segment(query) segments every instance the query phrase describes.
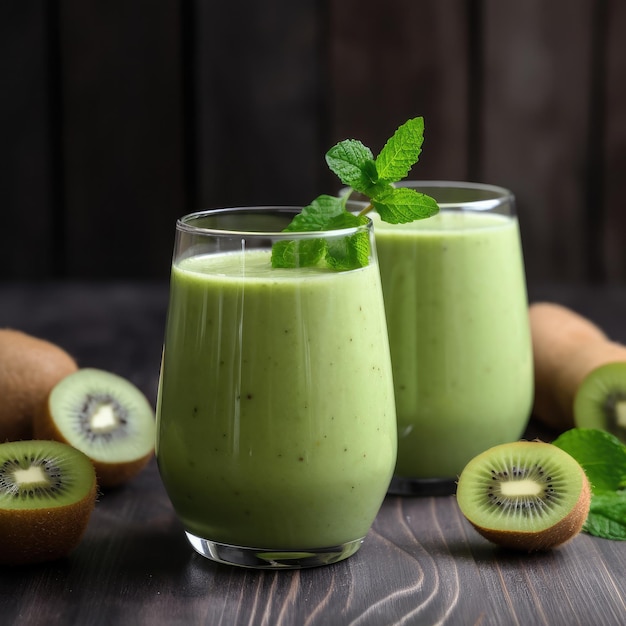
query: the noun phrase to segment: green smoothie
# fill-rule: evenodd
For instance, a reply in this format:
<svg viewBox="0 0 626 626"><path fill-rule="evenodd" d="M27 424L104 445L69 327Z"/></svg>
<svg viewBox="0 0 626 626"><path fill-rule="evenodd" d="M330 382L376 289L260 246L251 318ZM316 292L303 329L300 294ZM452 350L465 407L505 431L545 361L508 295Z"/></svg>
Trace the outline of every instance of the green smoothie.
<svg viewBox="0 0 626 626"><path fill-rule="evenodd" d="M397 443L393 387L378 265L345 272L309 269L271 269L268 251L193 256L174 264L158 404L157 457L161 474L171 501L189 533L214 542L285 550L333 546L365 537L378 511L394 470Z"/></svg>
<svg viewBox="0 0 626 626"><path fill-rule="evenodd" d="M518 225L516 218L491 213L442 210L437 216L405 225L389 225L375 219L375 234L386 308L395 387L399 442L396 476L423 478L456 477L473 456L496 444L518 439L523 433L529 417L533 395L531 346L527 316L527 299Z"/></svg>

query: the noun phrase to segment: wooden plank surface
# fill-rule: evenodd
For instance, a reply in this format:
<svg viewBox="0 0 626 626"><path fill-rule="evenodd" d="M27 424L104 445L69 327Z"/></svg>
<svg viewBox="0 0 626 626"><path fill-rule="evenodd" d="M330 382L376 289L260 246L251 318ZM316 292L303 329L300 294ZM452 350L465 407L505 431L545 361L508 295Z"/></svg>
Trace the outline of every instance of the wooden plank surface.
<svg viewBox="0 0 626 626"><path fill-rule="evenodd" d="M65 190L68 257L66 272L74 277L167 276L172 249L175 218L184 213L181 52L181 38L179 4L176 0L166 0L162 2L98 3L71 0L60 4L63 110L64 120Z"/></svg>
<svg viewBox="0 0 626 626"><path fill-rule="evenodd" d="M516 195L528 277L535 280L574 280L586 278L589 265L585 170L589 166L586 130L591 96L592 4L586 0L558 0L548 3L537 0L523 2L488 0L484 3L485 89L483 118L484 130L484 179L511 188Z"/></svg>
<svg viewBox="0 0 626 626"><path fill-rule="evenodd" d="M175 218L194 209L237 204L302 204L339 186L324 164L323 153L341 138L358 137L377 152L394 129L408 117L424 114L427 133L422 158L411 174L412 178L469 179L509 186L517 197L529 281L620 282L625 279L623 199L626 134L624 71L626 12L619 0L419 0L388 0L383 11L371 0L349 0L231 4L183 0L117 4L88 2L5 3L0 10L0 42L2 151L0 173L0 275L8 277L161 278L167 275Z"/></svg>
<svg viewBox="0 0 626 626"><path fill-rule="evenodd" d="M469 174L468 149L470 100L473 96L473 87L468 60L471 36L468 19L468 3L461 0L407 2L402 0L389 0L381 12L379 3L370 0L345 0L330 4L330 66L331 88L329 99L331 115L331 144L346 138L360 139L377 154L393 131L408 118L422 115L425 119L425 140L421 159L411 172L411 178L466 180Z"/></svg>
<svg viewBox="0 0 626 626"><path fill-rule="evenodd" d="M607 10L607 44L605 62L606 84L605 109L603 113L605 121L604 130L602 164L602 173L604 177L603 212L605 217L600 244L608 280L613 283L623 283L626 279L626 175L626 108L626 43L623 32L626 21L626 4L617 0L609 0Z"/></svg>
<svg viewBox="0 0 626 626"><path fill-rule="evenodd" d="M196 115L197 152L195 164L198 189L198 208L240 205L289 204L305 205L319 194L321 172L325 170L324 158L326 133L324 81L320 59L324 52L323 12L316 1L271 0L263 3L209 3L197 1L192 4L193 30L188 34L195 39L195 63L192 88Z"/></svg>
<svg viewBox="0 0 626 626"><path fill-rule="evenodd" d="M50 23L52 12L47 10L45 1L36 0L27 3L13 2L0 4L0 217L0 278L37 278L42 272L54 274L58 268L50 233L54 231L54 222L59 205L54 176L58 174L53 143L55 137L52 125L55 121L56 104L50 76L55 70L55 59L51 58Z"/></svg>
<svg viewBox="0 0 626 626"><path fill-rule="evenodd" d="M322 625L438 624L506 626L512 624L603 626L622 624L626 611L626 583L621 573L626 565L626 546L581 535L558 551L530 556L505 553L488 544L473 531L459 513L454 497L416 498L388 497L361 550L354 557L336 565L297 572L259 572L217 565L191 552L164 492L153 462L138 478L120 490L102 494L83 542L68 559L52 564L0 571L0 579L4 592L0 599L4 619L15 626L49 623L129 624L157 626L163 624L299 624Z"/></svg>
<svg viewBox="0 0 626 626"><path fill-rule="evenodd" d="M130 626L305 624L309 626L422 624L507 626L526 624L553 626L619 626L626 619L626 542L611 542L582 534L558 550L530 556L501 551L481 538L461 516L453 496L434 498L387 498L360 552L342 563L299 572L258 572L213 564L190 551L152 461L148 468L126 486L102 493L82 543L68 558L57 562L20 568L0 568L0 612L3 622L15 626L37 626L49 623ZM106 368L132 379L154 400L167 295L166 284L101 284L0 285L0 326L15 326L56 341L76 356L80 364ZM601 325L614 338L626 340L626 289L562 288L547 286L532 291L531 299L551 299L571 306ZM531 434L550 435L534 426Z"/></svg>

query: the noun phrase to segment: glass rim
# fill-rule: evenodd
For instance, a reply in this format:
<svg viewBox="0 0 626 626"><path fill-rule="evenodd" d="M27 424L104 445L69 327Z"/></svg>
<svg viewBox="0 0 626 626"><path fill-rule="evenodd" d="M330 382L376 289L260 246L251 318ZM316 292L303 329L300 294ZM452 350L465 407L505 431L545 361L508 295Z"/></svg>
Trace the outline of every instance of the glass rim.
<svg viewBox="0 0 626 626"><path fill-rule="evenodd" d="M422 187L426 192L429 188L444 189L442 188L457 189L465 189L473 191L488 191L494 194L494 198L448 202L437 202L440 209L444 209L463 206L469 207L475 210L488 210L493 209L507 202L515 202L515 197L512 191L508 188L492 184L476 182L472 182L453 180L438 180L403 180L393 184L394 186L401 187ZM353 188L345 186L340 189L339 196L345 196ZM368 202L361 200L348 198L348 203L352 202L360 204L367 204Z"/></svg>
<svg viewBox="0 0 626 626"><path fill-rule="evenodd" d="M303 207L293 205L264 205L260 206L242 206L205 209L189 213L178 218L176 222L176 231L205 236L236 237L254 238L259 237L281 240L308 239L316 239L328 237L344 237L353 235L359 232L371 230L373 225L370 217L366 216L367 223L359 226L330 230L302 231L251 230L218 228L194 225L189 222L211 216L242 213L252 213L263 214L271 212L296 215L301 211Z"/></svg>

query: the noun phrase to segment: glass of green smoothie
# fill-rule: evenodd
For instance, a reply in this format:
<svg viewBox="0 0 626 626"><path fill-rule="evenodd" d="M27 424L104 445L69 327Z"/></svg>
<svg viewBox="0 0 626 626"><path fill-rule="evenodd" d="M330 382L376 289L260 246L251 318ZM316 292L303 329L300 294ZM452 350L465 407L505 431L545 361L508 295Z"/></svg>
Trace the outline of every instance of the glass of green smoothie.
<svg viewBox="0 0 626 626"><path fill-rule="evenodd" d="M533 392L532 357L527 308L527 293L514 195L509 190L485 184L439 181L405 181L397 185L408 186L435 199L441 211L433 217L405 224L386 224L372 213L389 330L398 423L398 457L390 492L401 494L450 494L455 492L456 479L468 460L491 446L518 439L523 434L530 415ZM353 193L348 205L359 211L366 202Z"/></svg>
<svg viewBox="0 0 626 626"><path fill-rule="evenodd" d="M157 459L162 480L192 548L213 561L254 568L299 568L329 564L348 557L358 550L376 516L390 484L396 459L397 437L393 383L381 283L371 222L359 227L317 232L282 232L299 209L284 207L214 209L187 215L177 222L168 311L157 403ZM280 268L271 266L272 248L278 243L336 246L357 235L369 244L365 266L341 271L319 266Z"/></svg>

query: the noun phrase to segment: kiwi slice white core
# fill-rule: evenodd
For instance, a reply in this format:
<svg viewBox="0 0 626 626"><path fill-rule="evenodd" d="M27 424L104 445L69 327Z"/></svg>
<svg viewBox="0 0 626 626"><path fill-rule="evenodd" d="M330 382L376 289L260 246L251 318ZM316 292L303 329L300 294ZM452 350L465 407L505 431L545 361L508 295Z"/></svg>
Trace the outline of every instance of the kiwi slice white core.
<svg viewBox="0 0 626 626"><path fill-rule="evenodd" d="M545 459L537 458L528 458L519 451L512 450L500 458L494 457L488 465L469 468L476 482L473 488L474 494L473 499L478 509L476 515L482 521L494 517L500 529L532 529L538 523L543 527L549 527L563 513L575 504L577 496L572 489L566 489L565 484L569 479L566 470L553 466L547 468Z"/></svg>
<svg viewBox="0 0 626 626"><path fill-rule="evenodd" d="M154 447L155 425L154 413L150 404L141 391L127 380L112 373L96 369L84 368L68 376L55 386L49 397L49 411L57 428L69 444L81 450L94 460L109 463L125 462L149 454Z"/></svg>
<svg viewBox="0 0 626 626"><path fill-rule="evenodd" d="M616 418L617 425L621 428L626 429L626 399L622 399L617 403L615 408Z"/></svg>
<svg viewBox="0 0 626 626"><path fill-rule="evenodd" d="M77 500L83 497L89 492L93 478L93 469L87 458L65 445L55 442L37 442L25 441L2 445L0 459L0 509L16 510L21 509L46 508L66 505L70 501Z"/></svg>
<svg viewBox="0 0 626 626"><path fill-rule="evenodd" d="M590 494L589 484L583 469L575 459L559 448L548 443L523 441L495 446L472 459L462 471L457 487L457 501L462 513L479 532L488 539L504 546L532 551L550 548L569 539L580 530L589 510Z"/></svg>
<svg viewBox="0 0 626 626"><path fill-rule="evenodd" d="M121 434L128 421L128 411L111 394L96 394L87 398L83 406L77 414L77 423L79 426L78 430L92 441L101 436L110 440Z"/></svg>

